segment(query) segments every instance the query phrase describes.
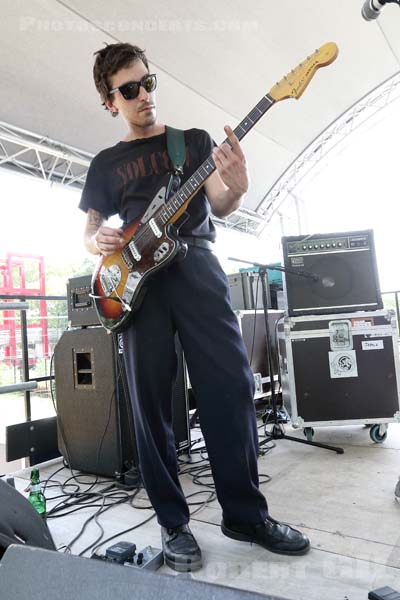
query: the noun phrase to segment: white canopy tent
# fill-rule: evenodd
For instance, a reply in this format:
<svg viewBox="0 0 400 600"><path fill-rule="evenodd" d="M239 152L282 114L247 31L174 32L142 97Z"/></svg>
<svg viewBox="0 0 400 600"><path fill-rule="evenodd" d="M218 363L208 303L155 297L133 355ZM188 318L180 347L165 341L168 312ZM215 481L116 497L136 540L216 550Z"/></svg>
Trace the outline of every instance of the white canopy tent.
<svg viewBox="0 0 400 600"><path fill-rule="evenodd" d="M127 41L145 48L152 68L158 75L158 114L160 121L182 128L197 127L207 129L218 143L224 138L223 127L227 122L234 127L273 85L308 55L327 41L336 41L340 55L332 65L319 70L299 102L285 101L272 108L243 141L250 168L252 184L244 205L254 218L257 211L263 219L268 195L281 176L305 148L340 115L371 91L399 71L400 57L400 13L394 5L386 6L378 21L367 23L361 16L361 0L314 1L282 0L278 3L259 0L240 3L236 0L204 1L198 4L172 0L167 4L160 2L114 0L113 4L94 0L7 0L2 3L0 76L0 116L3 138L1 160L4 166L15 166L18 146L6 146L16 135L7 128L7 124L25 130L17 134L20 139L29 138L28 131L37 134L35 142L54 147L56 142L83 161L72 182L82 186L89 158L103 148L114 144L125 135L125 124L102 109L92 78L93 53L107 43ZM42 159L41 172L48 175L51 170ZM38 158L37 149L31 152L33 162Z"/></svg>

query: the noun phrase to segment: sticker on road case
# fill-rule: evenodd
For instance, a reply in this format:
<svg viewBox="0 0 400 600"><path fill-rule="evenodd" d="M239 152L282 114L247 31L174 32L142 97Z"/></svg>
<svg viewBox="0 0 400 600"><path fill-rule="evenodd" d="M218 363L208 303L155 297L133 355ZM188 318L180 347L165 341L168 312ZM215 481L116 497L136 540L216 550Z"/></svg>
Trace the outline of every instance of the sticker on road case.
<svg viewBox="0 0 400 600"><path fill-rule="evenodd" d="M362 317L358 318L354 318L350 321L352 321L352 327L355 329L363 329L367 328L368 329L374 326L375 322L373 317Z"/></svg>
<svg viewBox="0 0 400 600"><path fill-rule="evenodd" d="M345 351L339 351L329 352L330 374L331 378L343 378L358 377L358 372L357 365L356 354L354 350L347 350Z"/></svg>
<svg viewBox="0 0 400 600"><path fill-rule="evenodd" d="M384 348L384 344L383 340L370 340L366 341L362 341L362 349L365 350L379 350Z"/></svg>
<svg viewBox="0 0 400 600"><path fill-rule="evenodd" d="M345 350L353 350L353 342L351 328L351 324L349 320L337 320L329 322L330 347L332 351Z"/></svg>

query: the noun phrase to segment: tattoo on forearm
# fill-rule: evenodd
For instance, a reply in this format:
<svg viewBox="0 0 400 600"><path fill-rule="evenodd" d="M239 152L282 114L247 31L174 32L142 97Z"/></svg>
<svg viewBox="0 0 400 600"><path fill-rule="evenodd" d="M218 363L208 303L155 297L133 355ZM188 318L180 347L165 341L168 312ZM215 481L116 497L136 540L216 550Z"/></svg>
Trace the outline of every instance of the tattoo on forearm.
<svg viewBox="0 0 400 600"><path fill-rule="evenodd" d="M99 229L103 224L105 220L104 216L100 213L92 209L88 209L87 218L84 237L84 242L87 250L92 253L97 254L100 252L96 244L94 244L92 239Z"/></svg>
<svg viewBox="0 0 400 600"><path fill-rule="evenodd" d="M102 214L92 209L88 209L88 220L89 224L93 226L100 227L104 221L104 218Z"/></svg>

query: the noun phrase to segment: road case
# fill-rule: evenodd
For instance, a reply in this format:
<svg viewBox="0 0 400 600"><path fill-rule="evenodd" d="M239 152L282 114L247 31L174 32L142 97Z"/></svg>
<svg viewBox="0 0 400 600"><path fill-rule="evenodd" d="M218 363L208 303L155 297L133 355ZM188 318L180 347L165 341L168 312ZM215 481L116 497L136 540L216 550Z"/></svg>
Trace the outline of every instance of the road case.
<svg viewBox="0 0 400 600"><path fill-rule="evenodd" d="M290 415L293 427L303 427L308 438L312 438L314 426L363 424L371 424L370 435L374 442L383 442L387 434L387 423L400 421L399 392L400 375L397 325L394 311L388 310L375 311L295 317L286 317L278 326L279 356L284 404Z"/></svg>

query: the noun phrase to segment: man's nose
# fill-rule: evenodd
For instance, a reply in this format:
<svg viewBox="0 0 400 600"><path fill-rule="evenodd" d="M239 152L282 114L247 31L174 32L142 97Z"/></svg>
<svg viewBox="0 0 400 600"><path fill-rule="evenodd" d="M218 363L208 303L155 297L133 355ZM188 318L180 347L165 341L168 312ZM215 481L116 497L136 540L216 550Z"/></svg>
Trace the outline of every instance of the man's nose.
<svg viewBox="0 0 400 600"><path fill-rule="evenodd" d="M149 97L150 97L150 93L146 91L145 87L142 84L139 89L139 99L142 101L148 101Z"/></svg>

